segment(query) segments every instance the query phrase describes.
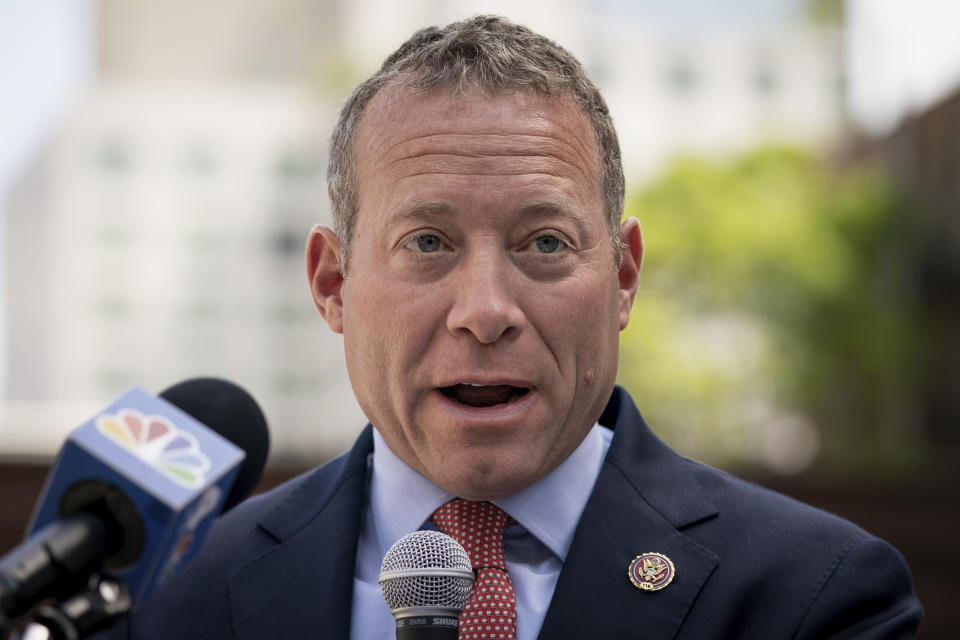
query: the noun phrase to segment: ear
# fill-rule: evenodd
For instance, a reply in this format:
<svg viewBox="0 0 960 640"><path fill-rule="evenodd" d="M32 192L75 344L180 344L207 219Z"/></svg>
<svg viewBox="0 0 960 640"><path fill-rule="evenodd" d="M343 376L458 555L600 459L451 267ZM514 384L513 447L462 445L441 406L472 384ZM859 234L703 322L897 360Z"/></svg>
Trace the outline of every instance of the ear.
<svg viewBox="0 0 960 640"><path fill-rule="evenodd" d="M310 232L306 249L306 262L307 274L313 299L316 307L331 329L337 333L343 333L343 305L342 292L344 280L340 266L340 241L334 232L326 226L317 225Z"/></svg>
<svg viewBox="0 0 960 640"><path fill-rule="evenodd" d="M643 241L639 221L634 217L630 217L621 224L620 235L622 250L622 262L618 271L619 283L619 324L621 331L627 326L630 313L638 287L643 254Z"/></svg>

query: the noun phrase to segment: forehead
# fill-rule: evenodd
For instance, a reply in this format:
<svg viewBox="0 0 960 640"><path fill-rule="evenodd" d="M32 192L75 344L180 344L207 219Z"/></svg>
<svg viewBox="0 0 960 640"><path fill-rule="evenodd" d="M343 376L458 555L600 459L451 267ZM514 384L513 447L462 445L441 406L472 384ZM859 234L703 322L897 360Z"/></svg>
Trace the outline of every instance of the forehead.
<svg viewBox="0 0 960 640"><path fill-rule="evenodd" d="M381 185L393 178L400 179L440 173L455 174L477 178L528 175L561 176L578 184L581 189L599 194L599 152L589 120L570 96L545 96L529 91L501 91L490 94L470 85L461 92L444 89L428 92L404 86L389 86L379 92L366 108L358 128L354 151L354 162L361 195L373 185Z"/></svg>
<svg viewBox="0 0 960 640"><path fill-rule="evenodd" d="M484 131L505 117L527 116L527 126L538 126L548 133L552 124L567 125L567 134L582 135L591 133L586 116L570 95L564 93L548 96L531 90L507 89L489 91L469 83L459 90L443 87L428 91L401 84L386 85L371 99L362 116L360 126L360 138L365 133L385 129L409 132L426 131L466 120L473 120L477 131ZM429 114L432 119L425 118Z"/></svg>

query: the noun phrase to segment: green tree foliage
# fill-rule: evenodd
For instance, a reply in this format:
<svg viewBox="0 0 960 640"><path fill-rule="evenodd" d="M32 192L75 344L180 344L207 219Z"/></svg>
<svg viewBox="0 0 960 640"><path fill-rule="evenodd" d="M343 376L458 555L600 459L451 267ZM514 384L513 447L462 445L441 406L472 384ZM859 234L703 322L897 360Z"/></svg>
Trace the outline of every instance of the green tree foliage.
<svg viewBox="0 0 960 640"><path fill-rule="evenodd" d="M824 24L842 24L846 16L846 3L842 0L807 0L805 3L806 14L809 20L815 23Z"/></svg>
<svg viewBox="0 0 960 640"><path fill-rule="evenodd" d="M685 452L725 465L762 464L783 472L800 471L813 463L859 469L891 469L910 465L917 442L910 430L914 393L911 375L915 336L905 274L912 248L896 197L878 174L865 170L841 172L811 153L789 148L763 148L725 163L692 157L677 161L660 180L628 199L626 214L640 218L647 248L640 289L630 325L622 336L620 382L634 393L652 427Z"/></svg>

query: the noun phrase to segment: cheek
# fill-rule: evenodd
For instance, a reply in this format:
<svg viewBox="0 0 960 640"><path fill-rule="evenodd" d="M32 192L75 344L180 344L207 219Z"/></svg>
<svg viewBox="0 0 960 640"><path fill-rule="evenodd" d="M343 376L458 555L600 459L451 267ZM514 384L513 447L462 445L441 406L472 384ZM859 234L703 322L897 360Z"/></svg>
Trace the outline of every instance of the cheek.
<svg viewBox="0 0 960 640"><path fill-rule="evenodd" d="M347 365L355 387L360 386L381 391L385 388L383 384L387 367L386 364L391 358L385 347L393 343L395 328L383 321L384 313L377 311L377 296L371 289L368 281L349 281L344 290L343 325L344 347Z"/></svg>
<svg viewBox="0 0 960 640"><path fill-rule="evenodd" d="M568 345L583 358L598 355L590 352L590 345L598 346L609 341L611 334L617 335L619 323L619 305L617 292L603 282L596 280L577 280L546 287L540 286L529 298L528 312L536 318L542 336L555 346Z"/></svg>
<svg viewBox="0 0 960 640"><path fill-rule="evenodd" d="M398 384L403 382L405 373L409 374L419 353L421 358L429 345L429 339L437 330L437 323L441 322L439 304L423 290L385 279L371 278L364 282L358 282L346 290L344 309L344 336L348 362L353 358L358 358L365 370L372 376Z"/></svg>
<svg viewBox="0 0 960 640"><path fill-rule="evenodd" d="M547 331L555 331L552 343L562 345L554 351L564 352L571 361L568 365L575 370L575 385L590 385L597 382L605 382L615 374L617 362L619 327L619 306L617 293L602 294L602 285L595 283L593 288L584 287L580 291L575 304L569 304L567 310L554 310L553 321L548 320ZM556 318L565 318L567 322L558 322Z"/></svg>

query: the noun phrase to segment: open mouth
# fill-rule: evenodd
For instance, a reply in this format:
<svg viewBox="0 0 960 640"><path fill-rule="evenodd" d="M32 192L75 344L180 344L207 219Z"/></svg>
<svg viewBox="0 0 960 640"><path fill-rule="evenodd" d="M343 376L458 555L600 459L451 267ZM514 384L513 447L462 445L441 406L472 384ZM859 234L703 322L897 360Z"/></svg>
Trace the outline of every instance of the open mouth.
<svg viewBox="0 0 960 640"><path fill-rule="evenodd" d="M472 407L489 407L512 402L526 395L530 390L529 388L506 385L479 385L468 383L462 383L438 389L444 396L461 404Z"/></svg>

